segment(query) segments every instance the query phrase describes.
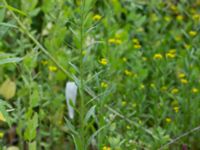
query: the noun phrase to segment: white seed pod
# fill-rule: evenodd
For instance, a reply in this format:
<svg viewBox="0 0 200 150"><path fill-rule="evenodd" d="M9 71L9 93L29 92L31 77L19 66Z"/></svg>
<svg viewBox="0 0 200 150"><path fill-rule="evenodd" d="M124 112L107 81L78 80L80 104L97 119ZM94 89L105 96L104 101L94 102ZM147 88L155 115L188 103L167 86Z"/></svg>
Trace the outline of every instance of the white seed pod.
<svg viewBox="0 0 200 150"><path fill-rule="evenodd" d="M68 107L68 112L70 119L73 119L74 117L74 108L73 109L72 105L75 106L76 102L77 92L77 87L75 83L76 82L67 82L66 85L65 93L67 105Z"/></svg>

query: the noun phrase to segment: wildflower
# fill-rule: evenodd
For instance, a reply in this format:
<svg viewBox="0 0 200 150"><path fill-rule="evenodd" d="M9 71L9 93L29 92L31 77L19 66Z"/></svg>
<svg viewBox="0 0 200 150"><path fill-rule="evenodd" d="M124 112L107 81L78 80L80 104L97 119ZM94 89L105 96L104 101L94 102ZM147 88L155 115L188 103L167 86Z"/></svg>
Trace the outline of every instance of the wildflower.
<svg viewBox="0 0 200 150"><path fill-rule="evenodd" d="M136 49L140 49L141 47L141 45L139 44L135 44L134 47Z"/></svg>
<svg viewBox="0 0 200 150"><path fill-rule="evenodd" d="M200 14L195 14L192 16L193 20L198 21L200 18Z"/></svg>
<svg viewBox="0 0 200 150"><path fill-rule="evenodd" d="M83 56L87 55L86 54L86 50L83 50L82 53Z"/></svg>
<svg viewBox="0 0 200 150"><path fill-rule="evenodd" d="M177 10L178 10L176 6L172 4L170 7L172 11L177 12Z"/></svg>
<svg viewBox="0 0 200 150"><path fill-rule="evenodd" d="M167 86L162 86L161 89L162 91L166 91L167 90Z"/></svg>
<svg viewBox="0 0 200 150"><path fill-rule="evenodd" d="M172 119L171 121L171 118L168 117L165 119L166 123L171 123Z"/></svg>
<svg viewBox="0 0 200 150"><path fill-rule="evenodd" d="M110 150L112 149L108 146L104 146L102 150Z"/></svg>
<svg viewBox="0 0 200 150"><path fill-rule="evenodd" d="M190 49L192 46L188 44L186 44L184 46L186 49Z"/></svg>
<svg viewBox="0 0 200 150"><path fill-rule="evenodd" d="M159 53L155 53L157 54L154 54L153 58L156 59L162 59L163 58L162 54Z"/></svg>
<svg viewBox="0 0 200 150"><path fill-rule="evenodd" d="M176 88L173 88L171 91L172 94L176 94L180 91Z"/></svg>
<svg viewBox="0 0 200 150"><path fill-rule="evenodd" d="M182 15L178 15L177 17L176 15L176 19L179 21L182 21L183 20L183 16Z"/></svg>
<svg viewBox="0 0 200 150"><path fill-rule="evenodd" d="M178 76L180 78L185 78L185 74L183 73L179 73Z"/></svg>
<svg viewBox="0 0 200 150"><path fill-rule="evenodd" d="M132 41L134 44L139 44L140 43L138 39L137 38L133 38Z"/></svg>
<svg viewBox="0 0 200 150"><path fill-rule="evenodd" d="M108 41L108 43L113 44L120 45L122 42L123 41L118 38L110 38Z"/></svg>
<svg viewBox="0 0 200 150"><path fill-rule="evenodd" d="M0 123L2 121L3 122L7 121L6 120L1 112L0 113Z"/></svg>
<svg viewBox="0 0 200 150"><path fill-rule="evenodd" d="M103 88L107 88L108 86L109 85L105 82L101 82L101 87Z"/></svg>
<svg viewBox="0 0 200 150"><path fill-rule="evenodd" d="M122 42L120 39L115 39L115 44L120 45Z"/></svg>
<svg viewBox="0 0 200 150"><path fill-rule="evenodd" d="M52 65L48 67L49 71L54 72L56 72L57 71L57 67L56 66L52 66Z"/></svg>
<svg viewBox="0 0 200 150"><path fill-rule="evenodd" d="M131 128L128 124L126 127L128 130L131 129Z"/></svg>
<svg viewBox="0 0 200 150"><path fill-rule="evenodd" d="M124 57L121 59L125 62L127 62L127 58L125 57Z"/></svg>
<svg viewBox="0 0 200 150"><path fill-rule="evenodd" d="M146 57L142 57L143 62L144 61L147 61L147 58Z"/></svg>
<svg viewBox="0 0 200 150"><path fill-rule="evenodd" d="M125 75L130 76L132 75L132 72L128 70L126 70L124 71Z"/></svg>
<svg viewBox="0 0 200 150"><path fill-rule="evenodd" d="M127 104L127 102L125 101L123 101L121 102L122 106L126 106Z"/></svg>
<svg viewBox="0 0 200 150"><path fill-rule="evenodd" d="M108 64L108 60L105 58L103 58L98 62L103 65L107 65Z"/></svg>
<svg viewBox="0 0 200 150"><path fill-rule="evenodd" d="M176 56L176 54L170 53L166 53L166 57L169 58L175 58Z"/></svg>
<svg viewBox="0 0 200 150"><path fill-rule="evenodd" d="M4 133L0 131L0 139L3 138L4 134Z"/></svg>
<svg viewBox="0 0 200 150"><path fill-rule="evenodd" d="M177 113L179 112L179 107L177 106L172 108L174 109L173 110Z"/></svg>
<svg viewBox="0 0 200 150"><path fill-rule="evenodd" d="M182 40L182 36L175 36L175 40L178 42Z"/></svg>
<svg viewBox="0 0 200 150"><path fill-rule="evenodd" d="M115 39L113 38L111 38L107 41L111 44L115 44Z"/></svg>
<svg viewBox="0 0 200 150"><path fill-rule="evenodd" d="M133 103L132 106L134 108L138 105L135 103Z"/></svg>
<svg viewBox="0 0 200 150"><path fill-rule="evenodd" d="M192 93L198 93L199 91L197 88L193 87L192 89Z"/></svg>
<svg viewBox="0 0 200 150"><path fill-rule="evenodd" d="M140 89L144 89L145 88L144 84L141 84L140 87Z"/></svg>
<svg viewBox="0 0 200 150"><path fill-rule="evenodd" d="M196 31L192 31L192 29L189 33L189 35L193 37L197 35L197 32Z"/></svg>
<svg viewBox="0 0 200 150"><path fill-rule="evenodd" d="M171 21L171 17L169 16L165 16L164 19L166 22L170 22Z"/></svg>
<svg viewBox="0 0 200 150"><path fill-rule="evenodd" d="M42 65L47 65L48 63L48 61L47 60L43 60L41 61Z"/></svg>
<svg viewBox="0 0 200 150"><path fill-rule="evenodd" d="M75 83L73 82L67 82L66 85L65 92L66 100L68 108L68 112L70 119L73 119L74 117L74 109L73 107L75 106L77 94L77 87Z"/></svg>
<svg viewBox="0 0 200 150"><path fill-rule="evenodd" d="M97 21L101 20L102 16L98 14L97 14L93 16L93 20L96 21Z"/></svg>
<svg viewBox="0 0 200 150"><path fill-rule="evenodd" d="M181 79L181 81L180 79L181 83L186 84L188 83L188 80L186 79Z"/></svg>
<svg viewBox="0 0 200 150"><path fill-rule="evenodd" d="M152 83L149 85L153 88L155 88L155 84L153 83Z"/></svg>

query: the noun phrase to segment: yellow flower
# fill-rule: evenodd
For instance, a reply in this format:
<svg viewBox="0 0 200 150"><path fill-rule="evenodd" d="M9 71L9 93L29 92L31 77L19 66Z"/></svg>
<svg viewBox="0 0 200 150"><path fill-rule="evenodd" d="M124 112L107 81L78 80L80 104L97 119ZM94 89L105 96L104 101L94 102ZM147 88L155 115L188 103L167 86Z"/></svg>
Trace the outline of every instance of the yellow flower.
<svg viewBox="0 0 200 150"><path fill-rule="evenodd" d="M193 20L198 21L200 18L200 14L195 14L192 16Z"/></svg>
<svg viewBox="0 0 200 150"><path fill-rule="evenodd" d="M137 38L133 38L132 41L134 44L139 44L140 43L138 39Z"/></svg>
<svg viewBox="0 0 200 150"><path fill-rule="evenodd" d="M132 106L134 108L138 105L135 103L133 103Z"/></svg>
<svg viewBox="0 0 200 150"><path fill-rule="evenodd" d="M183 16L182 15L178 15L177 17L176 15L176 19L179 21L182 21L183 20Z"/></svg>
<svg viewBox="0 0 200 150"><path fill-rule="evenodd" d="M188 44L186 44L183 46L187 49L191 48L192 46Z"/></svg>
<svg viewBox="0 0 200 150"><path fill-rule="evenodd" d="M4 134L4 133L0 131L0 139L3 138Z"/></svg>
<svg viewBox="0 0 200 150"><path fill-rule="evenodd" d="M58 70L56 66L50 66L48 67L49 71L54 72L56 72Z"/></svg>
<svg viewBox="0 0 200 150"><path fill-rule="evenodd" d="M128 124L126 127L128 130L131 129L131 128Z"/></svg>
<svg viewBox="0 0 200 150"><path fill-rule="evenodd" d="M183 73L179 73L178 76L178 78L185 78L186 75Z"/></svg>
<svg viewBox="0 0 200 150"><path fill-rule="evenodd" d="M153 83L152 83L149 85L153 88L155 88L155 84Z"/></svg>
<svg viewBox="0 0 200 150"><path fill-rule="evenodd" d="M124 70L125 75L130 76L132 75L132 72L126 69L125 72Z"/></svg>
<svg viewBox="0 0 200 150"><path fill-rule="evenodd" d="M40 62L44 65L47 65L48 63L48 61L47 60L43 60Z"/></svg>
<svg viewBox="0 0 200 150"><path fill-rule="evenodd" d="M168 117L165 119L166 123L171 123L172 119L171 121L171 118Z"/></svg>
<svg viewBox="0 0 200 150"><path fill-rule="evenodd" d="M141 47L141 45L139 44L135 44L134 47L136 49L140 49Z"/></svg>
<svg viewBox="0 0 200 150"><path fill-rule="evenodd" d="M192 89L192 93L198 93L199 91L197 88L193 87Z"/></svg>
<svg viewBox="0 0 200 150"><path fill-rule="evenodd" d="M103 65L107 65L108 64L108 60L105 58L103 58L98 62Z"/></svg>
<svg viewBox="0 0 200 150"><path fill-rule="evenodd" d="M177 113L179 112L179 107L177 106L172 108L174 109L173 110Z"/></svg>
<svg viewBox="0 0 200 150"><path fill-rule="evenodd" d="M178 8L177 10L177 7L174 5L172 3L170 7L172 11L177 12Z"/></svg>
<svg viewBox="0 0 200 150"><path fill-rule="evenodd" d="M197 32L196 31L192 31L192 29L189 33L189 35L193 37L197 35Z"/></svg>
<svg viewBox="0 0 200 150"><path fill-rule="evenodd" d="M123 41L118 38L110 38L108 41L108 43L113 44L120 45L122 42Z"/></svg>
<svg viewBox="0 0 200 150"><path fill-rule="evenodd" d="M101 15L97 14L93 16L93 20L95 21L99 21L102 17Z"/></svg>
<svg viewBox="0 0 200 150"><path fill-rule="evenodd" d="M161 89L162 91L166 91L167 90L167 86L162 86Z"/></svg>
<svg viewBox="0 0 200 150"><path fill-rule="evenodd" d="M3 122L7 121L6 120L1 112L0 113L0 123L2 121Z"/></svg>
<svg viewBox="0 0 200 150"><path fill-rule="evenodd" d="M146 57L142 57L143 62L144 61L147 61L147 58Z"/></svg>
<svg viewBox="0 0 200 150"><path fill-rule="evenodd" d="M171 91L172 94L176 94L180 91L176 88L173 88Z"/></svg>
<svg viewBox="0 0 200 150"><path fill-rule="evenodd" d="M103 88L107 88L108 86L109 85L105 82L101 82L101 87Z"/></svg>
<svg viewBox="0 0 200 150"><path fill-rule="evenodd" d="M169 16L165 16L164 19L166 22L170 22L171 21L171 17Z"/></svg>
<svg viewBox="0 0 200 150"><path fill-rule="evenodd" d="M86 54L86 50L83 50L82 53L83 56L87 55Z"/></svg>
<svg viewBox="0 0 200 150"><path fill-rule="evenodd" d="M111 44L115 44L115 38L111 38L107 41Z"/></svg>
<svg viewBox="0 0 200 150"><path fill-rule="evenodd" d="M145 88L144 84L141 84L140 87L140 89L144 89Z"/></svg>
<svg viewBox="0 0 200 150"><path fill-rule="evenodd" d="M181 81L180 79L181 83L186 84L188 83L188 80L186 79L181 79Z"/></svg>
<svg viewBox="0 0 200 150"><path fill-rule="evenodd" d="M124 57L121 59L125 62L127 62L127 58L125 57Z"/></svg>
<svg viewBox="0 0 200 150"><path fill-rule="evenodd" d="M157 54L154 54L153 58L156 59L162 59L163 58L162 54L159 53L155 53Z"/></svg>
<svg viewBox="0 0 200 150"><path fill-rule="evenodd" d="M123 101L121 102L122 106L126 106L127 104L127 102L125 101Z"/></svg>
<svg viewBox="0 0 200 150"><path fill-rule="evenodd" d="M102 150L110 150L112 149L108 146L104 146Z"/></svg>
<svg viewBox="0 0 200 150"><path fill-rule="evenodd" d="M169 58L175 58L176 56L176 54L170 53L166 53L166 57Z"/></svg>
<svg viewBox="0 0 200 150"><path fill-rule="evenodd" d="M119 39L115 39L115 44L117 44L119 45L123 42Z"/></svg>

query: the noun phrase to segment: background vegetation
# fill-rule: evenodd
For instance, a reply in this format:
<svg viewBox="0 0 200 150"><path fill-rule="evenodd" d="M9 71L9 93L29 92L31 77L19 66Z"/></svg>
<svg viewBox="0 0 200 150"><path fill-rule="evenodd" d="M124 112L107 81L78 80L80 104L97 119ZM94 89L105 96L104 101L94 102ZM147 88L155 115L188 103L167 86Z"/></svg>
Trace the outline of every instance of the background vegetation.
<svg viewBox="0 0 200 150"><path fill-rule="evenodd" d="M194 0L139 0L36 0L0 0L0 108L0 141L1 149L7 149L12 148L36 150L60 150L64 149L71 150L96 150L128 150L185 149L200 150L200 137L198 132L200 123L200 96L199 92L200 74L200 0ZM65 86L68 81L74 81L79 89L75 105L71 104L75 110L75 119L69 119L65 95Z"/></svg>

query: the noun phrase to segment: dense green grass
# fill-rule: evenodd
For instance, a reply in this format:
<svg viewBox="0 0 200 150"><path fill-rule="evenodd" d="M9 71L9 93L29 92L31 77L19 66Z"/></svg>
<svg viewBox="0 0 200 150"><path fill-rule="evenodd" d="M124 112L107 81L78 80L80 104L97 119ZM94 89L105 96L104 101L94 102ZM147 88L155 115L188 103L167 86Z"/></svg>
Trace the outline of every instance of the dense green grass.
<svg viewBox="0 0 200 150"><path fill-rule="evenodd" d="M43 150L74 150L155 150L159 149L168 150L190 149L195 150L200 149L200 138L199 134L200 124L200 47L200 37L199 33L200 21L200 0L170 0L166 1L160 0L51 0L0 0L0 118L0 149L6 149L14 144L17 149ZM66 82L74 82L78 88L76 103L69 101L67 106L65 94ZM73 107L75 112L73 120L68 115L69 107Z"/></svg>

